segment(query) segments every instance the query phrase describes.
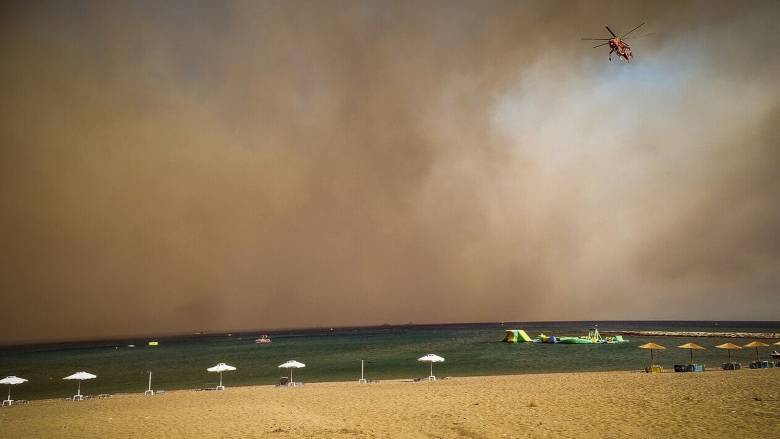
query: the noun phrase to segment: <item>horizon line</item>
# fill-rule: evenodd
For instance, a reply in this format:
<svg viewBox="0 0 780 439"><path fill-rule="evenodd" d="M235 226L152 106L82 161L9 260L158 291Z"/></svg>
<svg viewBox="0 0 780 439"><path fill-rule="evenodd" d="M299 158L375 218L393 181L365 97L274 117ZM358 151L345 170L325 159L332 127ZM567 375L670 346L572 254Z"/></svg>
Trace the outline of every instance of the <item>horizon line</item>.
<svg viewBox="0 0 780 439"><path fill-rule="evenodd" d="M543 323L590 323L597 325L602 322L612 323L616 322L629 323L656 322L713 323L775 323L780 325L780 320L690 320L668 319L634 320L619 320L608 319L604 320L521 320L505 321L417 323L413 322L401 323L388 323L364 325L344 325L338 326L320 325L305 327L284 327L243 329L181 332L171 332L132 334L119 334L115 336L92 338L54 339L38 341L34 340L15 341L8 343L0 342L0 351L37 347L52 347L74 345L119 342L141 339L147 340L156 339L168 339L193 338L204 336L225 336L288 332L306 332L385 328L421 327L434 326L475 326L496 324L498 325L528 323L536 324Z"/></svg>

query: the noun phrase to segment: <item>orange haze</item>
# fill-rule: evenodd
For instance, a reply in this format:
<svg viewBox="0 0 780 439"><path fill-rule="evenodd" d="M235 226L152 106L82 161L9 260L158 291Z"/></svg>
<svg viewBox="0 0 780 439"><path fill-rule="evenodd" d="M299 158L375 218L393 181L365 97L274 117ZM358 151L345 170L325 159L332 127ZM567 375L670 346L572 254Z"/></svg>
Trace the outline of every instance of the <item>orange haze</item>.
<svg viewBox="0 0 780 439"><path fill-rule="evenodd" d="M732 2L323 1L200 1L50 2L7 1L0 4L0 317L0 343L207 330L422 322L601 319L776 319L780 313L780 165L778 59L780 5L777 1ZM634 62L607 62L607 48L594 49L580 37L604 37L604 24L622 32L645 20L648 24L632 43Z"/></svg>

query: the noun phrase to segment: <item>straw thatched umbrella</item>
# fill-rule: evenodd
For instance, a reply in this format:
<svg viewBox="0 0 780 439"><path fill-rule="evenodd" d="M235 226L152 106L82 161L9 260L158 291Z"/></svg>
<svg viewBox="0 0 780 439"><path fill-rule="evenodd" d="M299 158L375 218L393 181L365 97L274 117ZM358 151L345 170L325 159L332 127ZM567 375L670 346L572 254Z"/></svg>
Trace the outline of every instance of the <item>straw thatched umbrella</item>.
<svg viewBox="0 0 780 439"><path fill-rule="evenodd" d="M693 364L693 350L702 350L706 348L694 343L687 343L682 345L678 346L678 348L689 349L690 351L690 355L691 363L689 364Z"/></svg>
<svg viewBox="0 0 780 439"><path fill-rule="evenodd" d="M769 345L765 343L758 341L754 341L745 345L743 347L754 348L756 349L756 355L757 361L760 361L759 352L758 348L761 347L768 347Z"/></svg>
<svg viewBox="0 0 780 439"><path fill-rule="evenodd" d="M720 345L715 346L715 347L720 349L724 349L728 351L728 362L731 363L731 355L730 351L733 350L740 350L743 348L739 346L732 343L725 343Z"/></svg>
<svg viewBox="0 0 780 439"><path fill-rule="evenodd" d="M647 343L640 346L639 347L639 348L644 349L649 349L650 351L650 364L652 367L653 359L653 350L662 350L667 349L663 346L655 343Z"/></svg>

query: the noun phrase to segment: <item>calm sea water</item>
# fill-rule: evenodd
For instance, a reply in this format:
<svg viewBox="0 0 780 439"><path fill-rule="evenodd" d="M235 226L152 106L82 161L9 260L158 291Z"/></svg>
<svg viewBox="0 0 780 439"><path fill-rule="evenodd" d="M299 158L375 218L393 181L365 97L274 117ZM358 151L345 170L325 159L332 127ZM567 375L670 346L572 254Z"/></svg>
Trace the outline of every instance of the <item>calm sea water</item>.
<svg viewBox="0 0 780 439"><path fill-rule="evenodd" d="M83 384L85 394L141 392L147 387L147 371L153 371L153 388L169 390L214 386L218 377L205 369L221 361L239 368L224 375L225 386L274 384L287 372L276 367L287 360L294 359L306 364L306 368L294 371L296 381L312 382L357 380L360 375L360 359L365 360L366 378L379 380L428 376L428 365L415 360L426 353L435 353L446 358L446 362L433 365L437 377L586 371L639 370L648 363L648 352L636 347L651 340L669 348L659 353L656 362L668 367L688 362L689 351L674 347L692 341L708 348L695 353L696 362L716 367L726 359L727 353L712 346L729 341L742 345L750 341L742 339L654 337L627 336L629 343L612 345L514 344L501 343L505 329L525 329L533 338L540 332L557 335L585 335L593 323L587 322L524 323L387 327L272 333L273 344L255 345L255 334L211 335L181 339L161 339L158 347L144 346L147 339L125 340L119 342L25 349L0 352L0 376L15 375L30 379L28 383L13 387L13 397L19 399L57 398L73 395L77 383L61 380L65 376L83 369L99 377ZM648 330L746 332L780 332L780 322L601 322L599 330ZM746 363L756 357L754 348L733 352L735 361ZM762 356L767 357L771 348L763 348ZM126 347L133 342L137 347Z"/></svg>

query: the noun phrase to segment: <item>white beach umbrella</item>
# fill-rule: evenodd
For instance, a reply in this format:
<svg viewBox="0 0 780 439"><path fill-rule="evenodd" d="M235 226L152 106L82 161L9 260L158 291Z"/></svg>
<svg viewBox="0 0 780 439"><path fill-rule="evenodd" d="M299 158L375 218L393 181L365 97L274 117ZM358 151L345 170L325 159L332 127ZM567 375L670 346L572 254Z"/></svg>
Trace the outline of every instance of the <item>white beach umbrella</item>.
<svg viewBox="0 0 780 439"><path fill-rule="evenodd" d="M9 376L0 380L0 384L9 385L8 392L8 397L6 401L2 401L4 406L7 400L9 406L12 402L11 397L11 386L14 385L21 384L28 381L28 380L14 376Z"/></svg>
<svg viewBox="0 0 780 439"><path fill-rule="evenodd" d="M443 362L446 360L442 357L434 354L428 354L424 356L419 358L418 361L425 362L429 362L430 364L430 374L429 379L435 380L435 376L433 376L432 367L433 367L433 363L438 362Z"/></svg>
<svg viewBox="0 0 780 439"><path fill-rule="evenodd" d="M293 383L293 380L292 369L297 368L302 368L306 367L306 365L297 361L293 360L290 360L278 366L280 368L285 368L289 370L290 376L290 382Z"/></svg>
<svg viewBox="0 0 780 439"><path fill-rule="evenodd" d="M86 380L93 379L97 377L96 375L86 372L82 371L63 378L65 380L79 380L77 395L74 395L73 400L82 400L83 398L80 392L81 381Z"/></svg>
<svg viewBox="0 0 780 439"><path fill-rule="evenodd" d="M224 386L222 384L222 373L226 371L235 371L236 369L235 367L228 365L224 363L219 363L214 366L207 369L208 372L218 372L219 374L220 380L219 384L217 388L219 390L224 390Z"/></svg>

